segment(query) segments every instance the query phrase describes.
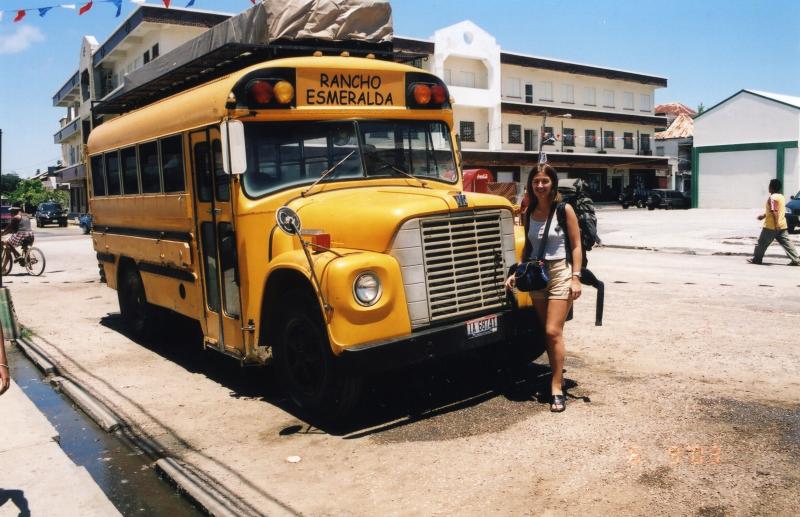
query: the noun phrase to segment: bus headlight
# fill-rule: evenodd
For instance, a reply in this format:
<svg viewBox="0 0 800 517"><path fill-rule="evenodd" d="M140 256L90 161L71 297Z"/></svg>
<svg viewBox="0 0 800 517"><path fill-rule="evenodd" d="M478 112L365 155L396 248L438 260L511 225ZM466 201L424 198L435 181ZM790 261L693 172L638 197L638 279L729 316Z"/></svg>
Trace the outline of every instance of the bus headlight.
<svg viewBox="0 0 800 517"><path fill-rule="evenodd" d="M356 301L363 306L370 306L375 304L379 299L382 293L382 289L380 281L376 274L372 272L366 272L359 275L354 282L353 291Z"/></svg>

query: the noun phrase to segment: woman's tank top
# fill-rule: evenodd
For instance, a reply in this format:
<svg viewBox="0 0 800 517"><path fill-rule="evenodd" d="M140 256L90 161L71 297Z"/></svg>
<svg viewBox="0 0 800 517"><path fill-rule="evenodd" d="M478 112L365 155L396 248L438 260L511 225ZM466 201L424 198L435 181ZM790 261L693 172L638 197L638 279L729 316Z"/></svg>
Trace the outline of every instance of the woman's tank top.
<svg viewBox="0 0 800 517"><path fill-rule="evenodd" d="M544 257L545 260L557 260L566 258L564 231L558 223L557 217L553 213L553 216L546 245ZM527 238L531 241L532 249L529 259L534 260L538 258L546 221L536 221L531 216L529 229Z"/></svg>

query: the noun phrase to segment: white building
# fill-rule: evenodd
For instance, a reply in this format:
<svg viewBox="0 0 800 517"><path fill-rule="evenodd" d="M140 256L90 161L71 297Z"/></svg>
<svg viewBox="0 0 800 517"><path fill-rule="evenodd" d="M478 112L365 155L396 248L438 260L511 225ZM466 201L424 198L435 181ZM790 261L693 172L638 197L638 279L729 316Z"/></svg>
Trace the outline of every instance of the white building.
<svg viewBox="0 0 800 517"><path fill-rule="evenodd" d="M742 90L695 117L694 124L693 177L693 205L703 208L761 208L765 202L769 180L775 178L782 181L785 193L796 193L800 188L800 162L798 158L798 142L800 138L800 97L748 90Z"/></svg>
<svg viewBox="0 0 800 517"><path fill-rule="evenodd" d="M655 155L667 157L669 167L668 180L668 188L687 193L691 193L691 183L693 136L693 117L697 112L680 103L675 102L657 105L655 109L656 114L666 116L669 125L666 129L655 134Z"/></svg>
<svg viewBox="0 0 800 517"><path fill-rule="evenodd" d="M230 16L226 14L163 7L152 5L139 6L101 45L93 36L85 36L82 41L77 69L65 82L52 99L53 106L65 108L66 112L59 122L60 130L54 134L54 143L62 145L62 163L65 167L58 172L57 182L70 184L71 212L88 212L85 173L82 150L92 128L102 122L102 116L93 117L92 104L105 98L121 85L125 75L198 35Z"/></svg>
<svg viewBox="0 0 800 517"><path fill-rule="evenodd" d="M502 51L494 37L469 20L435 31L432 41L398 37L394 39L395 50L426 54L428 58L415 64L442 77L448 85L455 102L454 114L462 146L465 168L484 168L492 171L500 182L525 181L528 171L538 162L540 133L556 136L556 143L543 147L550 161L563 177L581 177L587 181L598 199L613 199L627 184L639 184L647 188L668 187L666 158L653 156L653 139L657 128L667 128L666 118L654 115L655 89L668 86L665 78L638 73Z"/></svg>

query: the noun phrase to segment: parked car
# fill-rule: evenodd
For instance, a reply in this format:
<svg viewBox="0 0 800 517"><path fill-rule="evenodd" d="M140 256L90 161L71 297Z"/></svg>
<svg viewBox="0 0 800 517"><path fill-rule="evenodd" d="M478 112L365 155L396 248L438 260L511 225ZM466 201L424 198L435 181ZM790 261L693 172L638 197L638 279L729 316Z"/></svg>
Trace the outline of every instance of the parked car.
<svg viewBox="0 0 800 517"><path fill-rule="evenodd" d="M0 206L0 229L4 229L10 221L12 217L10 213L10 206Z"/></svg>
<svg viewBox="0 0 800 517"><path fill-rule="evenodd" d="M67 212L59 203L51 202L40 203L37 209L35 216L38 227L43 227L47 224L57 224L62 227L67 227Z"/></svg>
<svg viewBox="0 0 800 517"><path fill-rule="evenodd" d="M649 210L653 210L657 208L671 209L676 208L683 208L687 209L691 207L691 202L689 198L682 193L676 190L660 189L654 189L649 191L646 204Z"/></svg>
<svg viewBox="0 0 800 517"><path fill-rule="evenodd" d="M786 204L786 216L788 229L789 233L793 233L798 226L800 226L800 190L796 195L792 196Z"/></svg>

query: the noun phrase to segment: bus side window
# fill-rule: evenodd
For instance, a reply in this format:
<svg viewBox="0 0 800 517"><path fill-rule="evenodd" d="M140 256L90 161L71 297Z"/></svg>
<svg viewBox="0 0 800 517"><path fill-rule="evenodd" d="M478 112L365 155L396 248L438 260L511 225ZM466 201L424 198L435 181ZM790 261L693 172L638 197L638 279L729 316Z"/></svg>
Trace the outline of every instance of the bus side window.
<svg viewBox="0 0 800 517"><path fill-rule="evenodd" d="M159 163L158 156L158 144L154 141L139 145L139 164L141 177L142 193L161 193L161 184Z"/></svg>
<svg viewBox="0 0 800 517"><path fill-rule="evenodd" d="M121 150L120 152L123 183L123 193L127 195L140 193L138 177L136 147L132 146Z"/></svg>
<svg viewBox="0 0 800 517"><path fill-rule="evenodd" d="M107 190L107 195L119 195L120 193L119 155L117 151L113 151L105 154L105 174Z"/></svg>
<svg viewBox="0 0 800 517"><path fill-rule="evenodd" d="M104 174L103 155L96 155L91 158L91 170L93 189L93 195L96 197L106 195L105 181Z"/></svg>
<svg viewBox="0 0 800 517"><path fill-rule="evenodd" d="M161 140L161 159L165 193L185 191L185 185L183 161L182 136L177 134L176 136L168 137Z"/></svg>

